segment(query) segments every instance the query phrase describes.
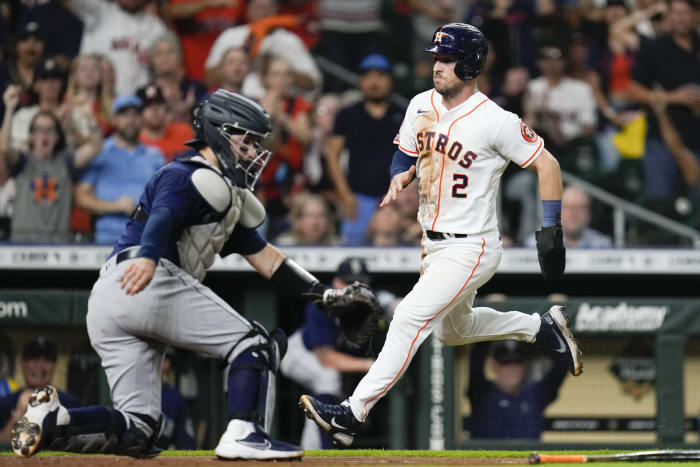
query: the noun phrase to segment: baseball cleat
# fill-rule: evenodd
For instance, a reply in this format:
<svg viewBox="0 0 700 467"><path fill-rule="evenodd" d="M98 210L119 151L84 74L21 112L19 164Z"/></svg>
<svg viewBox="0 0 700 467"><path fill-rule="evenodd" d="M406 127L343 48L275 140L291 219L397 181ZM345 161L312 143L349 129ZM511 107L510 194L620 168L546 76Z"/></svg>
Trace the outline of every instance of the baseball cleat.
<svg viewBox="0 0 700 467"><path fill-rule="evenodd" d="M218 458L225 460L231 460L235 459L250 460L300 459L303 455L303 451L300 447L271 439L260 427L250 421L234 419L229 422L227 429L220 439L215 451Z"/></svg>
<svg viewBox="0 0 700 467"><path fill-rule="evenodd" d="M355 418L347 402L339 404L328 404L317 400L307 395L303 395L300 399L299 406L304 410L306 417L312 420L332 437L335 444L344 447L350 446L357 434L361 422Z"/></svg>
<svg viewBox="0 0 700 467"><path fill-rule="evenodd" d="M567 324L567 320L564 314L566 307L562 306L552 306L549 311L542 315L540 329L536 336L535 343L547 347L559 357L563 359L567 362L570 373L574 376L578 376L582 373L583 365L581 359L582 353L578 347L571 331Z"/></svg>
<svg viewBox="0 0 700 467"><path fill-rule="evenodd" d="M58 421L62 424L69 424L69 413L60 403L57 390L52 386L46 386L34 390L28 402L28 407L25 413L16 423L12 431L11 443L14 453L20 457L30 457L38 451L48 427L43 425L49 419L53 419L48 422L55 425Z"/></svg>

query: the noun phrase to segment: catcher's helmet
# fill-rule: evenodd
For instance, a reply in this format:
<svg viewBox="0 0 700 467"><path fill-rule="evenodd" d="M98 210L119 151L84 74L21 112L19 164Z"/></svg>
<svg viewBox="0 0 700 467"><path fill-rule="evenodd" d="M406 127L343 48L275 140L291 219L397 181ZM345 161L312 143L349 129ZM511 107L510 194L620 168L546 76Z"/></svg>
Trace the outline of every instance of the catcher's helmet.
<svg viewBox="0 0 700 467"><path fill-rule="evenodd" d="M263 147L264 139L268 137L272 130L269 114L258 104L249 98L219 88L210 97L195 108L193 123L196 139L185 143L194 147L209 146L216 156L222 171L235 184L252 190L263 169L268 162L271 152ZM230 139L234 135L242 135L240 142L234 142ZM254 156L249 155L251 146L254 150Z"/></svg>
<svg viewBox="0 0 700 467"><path fill-rule="evenodd" d="M474 26L462 23L449 23L437 29L434 33L430 48L423 49L428 52L454 57L457 61L454 73L462 80L472 80L483 71L486 64L488 49L486 38L480 30Z"/></svg>

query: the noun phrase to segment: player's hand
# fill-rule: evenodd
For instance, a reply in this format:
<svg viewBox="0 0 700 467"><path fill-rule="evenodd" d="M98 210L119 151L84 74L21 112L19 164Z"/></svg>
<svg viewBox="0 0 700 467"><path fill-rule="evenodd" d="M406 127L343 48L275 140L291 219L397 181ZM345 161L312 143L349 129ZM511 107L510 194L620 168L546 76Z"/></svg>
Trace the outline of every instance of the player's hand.
<svg viewBox="0 0 700 467"><path fill-rule="evenodd" d="M416 171L416 166L412 165L409 170L398 174L392 179L388 192L380 204L380 208L393 202L397 199L399 194L412 180Z"/></svg>
<svg viewBox="0 0 700 467"><path fill-rule="evenodd" d="M127 295L133 295L144 289L150 282L155 272L156 264L154 261L148 258L138 258L128 266L120 278L121 284L121 289L123 289Z"/></svg>

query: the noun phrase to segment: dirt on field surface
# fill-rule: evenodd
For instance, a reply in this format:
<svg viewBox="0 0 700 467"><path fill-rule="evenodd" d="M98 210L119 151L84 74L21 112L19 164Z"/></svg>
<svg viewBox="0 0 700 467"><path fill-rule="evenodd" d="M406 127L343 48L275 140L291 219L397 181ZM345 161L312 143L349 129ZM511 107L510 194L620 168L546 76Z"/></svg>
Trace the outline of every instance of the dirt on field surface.
<svg viewBox="0 0 700 467"><path fill-rule="evenodd" d="M14 457L0 457L1 466L34 467L40 466L65 467L124 467L128 466L147 467L161 467L218 466L293 467L316 466L342 467L351 466L355 467L384 465L389 466L479 466L513 464L527 464L527 459L521 458L466 458L444 457L400 457L396 456L378 457L306 457L299 461L238 461L220 460L214 457L160 457L149 460L139 460L126 457L86 456L72 456L34 457L25 459Z"/></svg>

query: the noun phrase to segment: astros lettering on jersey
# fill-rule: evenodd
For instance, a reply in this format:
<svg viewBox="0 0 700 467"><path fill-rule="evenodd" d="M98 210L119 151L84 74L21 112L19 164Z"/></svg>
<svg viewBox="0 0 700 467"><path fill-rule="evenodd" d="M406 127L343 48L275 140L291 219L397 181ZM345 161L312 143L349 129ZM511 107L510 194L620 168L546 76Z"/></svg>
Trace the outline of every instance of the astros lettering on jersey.
<svg viewBox="0 0 700 467"><path fill-rule="evenodd" d="M523 123L518 116L501 108L478 90L463 103L449 110L442 105L442 96L433 89L416 95L411 101L398 134L394 141L404 153L418 158L417 164L420 204L418 219L424 229L441 232L477 234L497 231L496 202L501 176L510 160L524 168L528 166L537 158L544 148L544 140Z"/></svg>

